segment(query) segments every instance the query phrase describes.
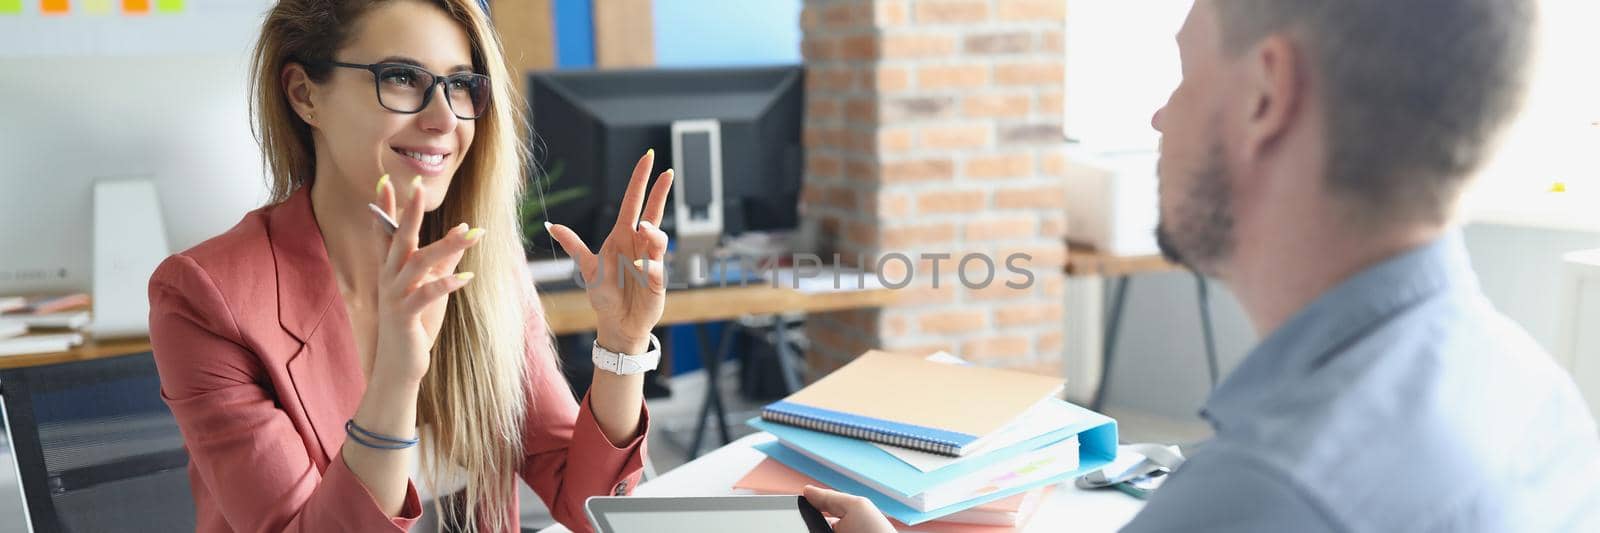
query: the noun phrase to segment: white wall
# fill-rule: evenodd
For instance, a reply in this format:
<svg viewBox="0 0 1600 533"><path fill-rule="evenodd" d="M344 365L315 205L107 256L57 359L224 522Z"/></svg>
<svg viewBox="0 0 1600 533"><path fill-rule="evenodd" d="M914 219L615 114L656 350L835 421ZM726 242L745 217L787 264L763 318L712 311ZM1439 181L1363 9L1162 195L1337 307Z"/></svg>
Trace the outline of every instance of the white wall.
<svg viewBox="0 0 1600 533"><path fill-rule="evenodd" d="M1132 408L1172 418L1193 419L1208 394L1207 375L1193 280L1188 274L1169 273L1139 276L1131 286L1107 401L1111 405ZM1470 224L1463 229L1464 239L1484 292L1499 310L1523 327L1549 352L1557 345L1560 321L1566 318L1561 297L1563 268L1561 255L1569 251L1600 248L1600 233L1493 224ZM1258 339L1237 301L1220 283L1212 283L1212 308L1223 372L1233 369Z"/></svg>
<svg viewBox="0 0 1600 533"><path fill-rule="evenodd" d="M107 179L146 179L155 183L163 210L166 237L171 251L179 251L226 230L265 198L259 149L250 131L246 62L266 5L262 0L232 0L216 4L200 4L182 16L119 17L115 16L0 17L0 72L0 110L0 186L0 293L89 289L93 181Z"/></svg>
<svg viewBox="0 0 1600 533"><path fill-rule="evenodd" d="M1549 352L1558 348L1560 322L1567 318L1561 297L1564 286L1563 254L1578 250L1600 248L1600 233L1533 227L1480 223L1467 226L1465 236L1472 261L1485 293L1499 309L1523 326Z"/></svg>

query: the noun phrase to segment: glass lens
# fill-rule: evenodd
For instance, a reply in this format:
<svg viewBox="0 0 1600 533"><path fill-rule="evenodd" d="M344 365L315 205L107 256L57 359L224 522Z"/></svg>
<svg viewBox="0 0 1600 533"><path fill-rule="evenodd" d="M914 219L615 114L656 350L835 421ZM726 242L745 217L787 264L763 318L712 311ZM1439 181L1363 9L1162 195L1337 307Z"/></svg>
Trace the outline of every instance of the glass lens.
<svg viewBox="0 0 1600 533"><path fill-rule="evenodd" d="M379 72L377 79L379 100L381 105L390 110L403 113L412 113L421 110L427 92L433 86L433 76L421 69L412 66L384 66Z"/></svg>
<svg viewBox="0 0 1600 533"><path fill-rule="evenodd" d="M458 74L448 77L445 85L450 104L457 116L463 118L475 118L482 115L486 111L489 100L489 92L488 77L478 74Z"/></svg>

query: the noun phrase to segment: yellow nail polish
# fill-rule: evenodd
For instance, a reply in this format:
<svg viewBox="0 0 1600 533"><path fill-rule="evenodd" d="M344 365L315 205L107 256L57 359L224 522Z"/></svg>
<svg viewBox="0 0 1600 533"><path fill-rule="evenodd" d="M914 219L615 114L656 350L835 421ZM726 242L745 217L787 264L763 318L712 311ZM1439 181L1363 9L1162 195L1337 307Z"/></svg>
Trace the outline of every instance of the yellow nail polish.
<svg viewBox="0 0 1600 533"><path fill-rule="evenodd" d="M482 228L473 228L467 232L465 236L466 240L471 241L475 240L483 234L485 230Z"/></svg>
<svg viewBox="0 0 1600 533"><path fill-rule="evenodd" d="M389 174L385 174L380 177L377 183L376 190L376 194L381 194L385 185L389 182Z"/></svg>
<svg viewBox="0 0 1600 533"><path fill-rule="evenodd" d="M458 280L464 281L468 281L474 278L475 274L471 272L462 272L455 275Z"/></svg>
<svg viewBox="0 0 1600 533"><path fill-rule="evenodd" d="M646 156L649 157L653 157L654 155L654 150L655 149L651 148L647 150Z"/></svg>
<svg viewBox="0 0 1600 533"><path fill-rule="evenodd" d="M415 189L419 189L422 185L422 178L419 174L419 176L415 176L410 185Z"/></svg>

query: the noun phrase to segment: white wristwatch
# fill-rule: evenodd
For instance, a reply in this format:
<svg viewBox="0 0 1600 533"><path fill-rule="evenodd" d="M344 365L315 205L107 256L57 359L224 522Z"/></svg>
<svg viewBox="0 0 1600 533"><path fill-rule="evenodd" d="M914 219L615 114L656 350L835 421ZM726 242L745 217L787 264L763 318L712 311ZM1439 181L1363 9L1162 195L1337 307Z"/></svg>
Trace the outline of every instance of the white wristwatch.
<svg viewBox="0 0 1600 533"><path fill-rule="evenodd" d="M661 348L658 338L651 333L649 340L649 348L644 354L624 354L613 352L602 347L596 341L593 346L593 353L592 358L595 368L619 375L631 375L640 374L656 369L659 365L661 354Z"/></svg>

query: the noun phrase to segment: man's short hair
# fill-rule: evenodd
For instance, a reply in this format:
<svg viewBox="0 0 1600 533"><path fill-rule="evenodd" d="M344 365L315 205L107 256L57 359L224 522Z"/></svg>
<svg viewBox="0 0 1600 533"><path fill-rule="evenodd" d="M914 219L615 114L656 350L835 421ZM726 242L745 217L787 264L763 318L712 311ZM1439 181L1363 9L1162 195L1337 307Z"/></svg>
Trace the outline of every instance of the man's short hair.
<svg viewBox="0 0 1600 533"><path fill-rule="evenodd" d="M1363 210L1381 218L1441 222L1448 217L1462 186L1495 146L1503 126L1520 108L1525 92L1537 11L1536 0L1212 0L1217 8L1224 52L1240 54L1270 34L1285 33L1302 46L1321 91L1327 124L1329 188L1363 205Z"/></svg>

